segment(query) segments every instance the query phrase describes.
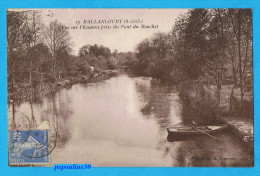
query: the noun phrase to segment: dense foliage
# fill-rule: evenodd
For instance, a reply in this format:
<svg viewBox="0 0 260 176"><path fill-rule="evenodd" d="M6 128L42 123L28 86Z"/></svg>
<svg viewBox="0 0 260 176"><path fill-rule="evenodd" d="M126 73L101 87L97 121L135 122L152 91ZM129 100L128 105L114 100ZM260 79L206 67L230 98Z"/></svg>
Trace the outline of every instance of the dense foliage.
<svg viewBox="0 0 260 176"><path fill-rule="evenodd" d="M252 91L253 85L252 64L253 60L252 51L252 13L250 9L193 9L185 14L178 17L171 32L167 34L163 33L156 33L151 38L145 39L136 46L136 54L137 60L133 66L133 70L139 73L155 77L164 80L179 83L185 80L199 80L203 83L209 85L216 85L217 89L216 94L219 100L221 86L225 84L231 84L241 89L241 99L243 101L244 91Z"/></svg>
<svg viewBox="0 0 260 176"><path fill-rule="evenodd" d="M58 21L51 21L48 25L44 25L41 21L41 16L38 10L32 10L19 12L15 11L7 11L7 33L8 75L8 87L12 88L26 84L30 86L36 85L42 82L54 81L59 78L77 74L89 75L107 69L117 69L123 66L129 66L134 73L142 75L151 76L165 81L169 81L177 84L186 80L198 80L204 84L209 85L214 85L217 87L216 96L220 98L220 91L223 85L228 84L240 88L241 92L241 100L243 100L244 92L248 91L252 92L253 82L253 76L252 65L253 61L252 50L252 11L249 9L192 9L187 13L179 16L176 21L172 29L169 33L156 33L149 38L145 39L136 46L135 53L130 52L120 53L116 50L112 52L108 47L95 45L85 45L81 47L77 56L71 55L71 48L72 44L69 31Z"/></svg>
<svg viewBox="0 0 260 176"><path fill-rule="evenodd" d="M118 53L116 49L113 54L108 47L93 45L85 45L80 48L78 56L71 55L71 48L72 44L70 34L68 29L64 28L63 24L62 24L56 20L51 22L47 25L42 22L42 17L40 11L34 10L29 10L27 11L7 11L7 32L8 76L8 89L13 91L17 88L35 86L43 82L54 82L61 78L65 78L68 76L75 76L84 75L89 76L93 75L97 72L107 69L115 69L123 65L127 65L129 61L133 59L134 55L132 52L124 53Z"/></svg>

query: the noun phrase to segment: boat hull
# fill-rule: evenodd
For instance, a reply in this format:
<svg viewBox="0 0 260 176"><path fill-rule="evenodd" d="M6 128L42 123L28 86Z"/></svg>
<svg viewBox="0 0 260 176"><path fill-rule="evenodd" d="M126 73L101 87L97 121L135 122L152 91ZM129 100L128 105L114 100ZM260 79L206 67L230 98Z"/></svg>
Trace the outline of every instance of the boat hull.
<svg viewBox="0 0 260 176"><path fill-rule="evenodd" d="M185 128L183 128L184 130L177 130L179 129L178 127L172 128L167 128L168 134L168 135L175 136L188 136L199 135L203 135L203 133L206 134L204 133L210 134L214 134L222 131L228 128L228 125L223 125L221 126L206 126L204 130L199 130L203 127L197 127L197 131L195 128L191 127L189 127L185 132ZM190 129L192 128L192 130L188 130ZM210 128L213 127L212 129Z"/></svg>

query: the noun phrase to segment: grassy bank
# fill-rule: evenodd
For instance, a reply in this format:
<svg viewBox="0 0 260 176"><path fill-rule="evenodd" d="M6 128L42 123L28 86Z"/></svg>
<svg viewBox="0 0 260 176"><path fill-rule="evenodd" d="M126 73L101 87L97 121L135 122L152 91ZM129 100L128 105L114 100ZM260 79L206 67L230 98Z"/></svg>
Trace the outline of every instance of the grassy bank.
<svg viewBox="0 0 260 176"><path fill-rule="evenodd" d="M238 137L246 143L253 148L253 138L254 134L253 129L253 96L252 92L246 92L244 98L243 102L240 101L240 92L239 88L234 88L233 85L222 85L220 93L220 101L218 104L216 97L216 86L212 85L208 86L197 81L190 81L181 84L180 95L183 99L187 100L188 104L191 108L195 110L202 116L209 118L217 118L222 120L223 122L228 123L231 128Z"/></svg>
<svg viewBox="0 0 260 176"><path fill-rule="evenodd" d="M12 90L8 90L8 103L11 102L19 103L20 102L34 99L34 98L43 96L61 89L61 88L65 87L70 86L77 83L86 83L98 81L106 79L114 75L119 71L116 70L106 70L95 73L94 73L90 75L86 75L84 74L78 73L64 77L64 78L55 79L54 81L50 82L42 82L38 85L32 86L28 84L20 84L15 86L16 88Z"/></svg>
<svg viewBox="0 0 260 176"><path fill-rule="evenodd" d="M222 85L220 92L220 101L218 104L216 96L217 87L214 85L207 85L203 84L198 81L188 81L181 84L181 90L180 94L184 99L188 99L191 107L199 112L203 116L211 116L215 117L216 115L221 116L232 116L243 117L246 119L253 119L253 96L252 92L246 92L244 96L244 100L242 103L240 100L240 92L239 88L234 88L233 85Z"/></svg>

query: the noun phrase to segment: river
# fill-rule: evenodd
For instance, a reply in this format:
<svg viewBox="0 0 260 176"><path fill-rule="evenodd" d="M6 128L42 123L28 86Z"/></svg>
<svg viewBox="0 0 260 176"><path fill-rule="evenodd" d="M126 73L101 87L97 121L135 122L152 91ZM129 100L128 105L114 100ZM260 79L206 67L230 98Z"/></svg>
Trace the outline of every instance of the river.
<svg viewBox="0 0 260 176"><path fill-rule="evenodd" d="M84 84L76 84L35 100L14 105L8 105L8 121L9 129L18 128L28 123L35 127L45 120L50 120L51 128L56 130L55 141L55 147L51 153L51 165L56 164L88 163L98 167L108 166L117 167L126 167L130 166L137 167L154 167L152 166L165 167L201 166L208 167L244 167L253 166L253 154L248 152L242 142L235 137L233 133L229 130L214 136L226 142L221 142L208 136L204 135L180 141L168 141L166 128L178 124L190 124L193 119L200 124L209 124L213 122L208 118L203 118L187 107L179 98L177 89L173 86L169 85L153 84L152 79L145 77L132 77L126 74L120 74L117 76L103 81Z"/></svg>

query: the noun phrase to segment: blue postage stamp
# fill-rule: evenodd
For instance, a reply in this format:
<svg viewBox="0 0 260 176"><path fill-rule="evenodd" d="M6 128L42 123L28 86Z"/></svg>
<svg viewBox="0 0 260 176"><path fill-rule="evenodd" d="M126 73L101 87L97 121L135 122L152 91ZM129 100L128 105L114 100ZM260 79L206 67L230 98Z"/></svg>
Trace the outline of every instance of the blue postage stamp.
<svg viewBox="0 0 260 176"><path fill-rule="evenodd" d="M14 131L9 131L9 165L16 165L45 164L49 164L50 160L49 151L49 131L47 130L20 130L22 131L12 130Z"/></svg>

